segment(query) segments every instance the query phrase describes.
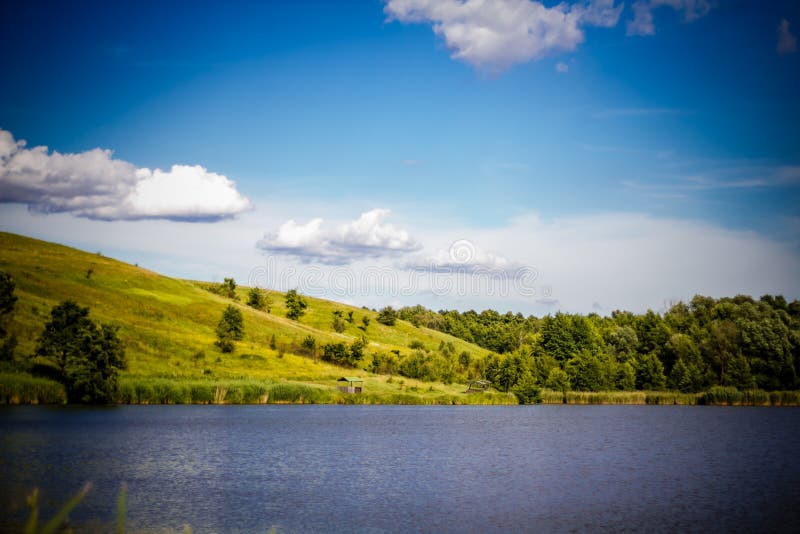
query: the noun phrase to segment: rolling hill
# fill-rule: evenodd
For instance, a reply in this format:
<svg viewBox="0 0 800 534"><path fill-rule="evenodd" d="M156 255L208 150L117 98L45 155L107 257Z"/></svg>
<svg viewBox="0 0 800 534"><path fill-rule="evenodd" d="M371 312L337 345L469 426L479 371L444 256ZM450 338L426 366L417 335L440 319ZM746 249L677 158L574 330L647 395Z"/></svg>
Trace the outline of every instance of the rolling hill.
<svg viewBox="0 0 800 534"><path fill-rule="evenodd" d="M119 335L125 345L128 367L122 377L122 385L151 382L204 384L225 381L252 381L309 386L325 393L321 398L331 402L429 402L456 403L517 402L502 394L464 395L465 385L424 382L402 377L369 373L375 355L395 354L398 358L412 353L437 355L446 345L452 363L455 354L467 353L472 361L481 360L488 351L446 334L400 321L389 327L378 322L376 312L307 296L308 312L298 321L287 319L283 293L267 290L272 305L269 313L246 306L248 287L237 287L237 301L208 291L212 284L172 278L104 256L9 233L0 233L0 269L9 273L15 281L18 300L8 329L19 341L14 357L21 362L31 362L38 338L53 306L68 298L89 307L92 320L119 326ZM244 317L245 335L232 354L222 354L214 344L216 326L226 305L238 306ZM350 343L362 337L366 339L365 357L357 369L341 367L320 360L320 346L331 343ZM365 395L358 396L339 394L335 381L346 374L364 378ZM339 334L332 329L333 311L352 312L354 320ZM302 350L302 341L310 335L318 347L312 351ZM370 317L370 325L363 329L362 316ZM463 380L467 370L455 374Z"/></svg>

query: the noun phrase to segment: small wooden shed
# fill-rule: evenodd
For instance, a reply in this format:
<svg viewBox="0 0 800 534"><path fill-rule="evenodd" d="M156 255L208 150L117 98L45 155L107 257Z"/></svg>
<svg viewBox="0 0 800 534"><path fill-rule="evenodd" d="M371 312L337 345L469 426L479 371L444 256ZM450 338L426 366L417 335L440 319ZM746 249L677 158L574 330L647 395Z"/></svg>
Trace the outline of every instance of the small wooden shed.
<svg viewBox="0 0 800 534"><path fill-rule="evenodd" d="M465 393L481 393L487 390L491 386L491 382L487 380L476 380L471 382L470 381L468 388Z"/></svg>
<svg viewBox="0 0 800 534"><path fill-rule="evenodd" d="M363 385L363 380L357 377L341 377L338 382L346 383L346 385L339 385L338 388L341 392L346 393L362 393Z"/></svg>

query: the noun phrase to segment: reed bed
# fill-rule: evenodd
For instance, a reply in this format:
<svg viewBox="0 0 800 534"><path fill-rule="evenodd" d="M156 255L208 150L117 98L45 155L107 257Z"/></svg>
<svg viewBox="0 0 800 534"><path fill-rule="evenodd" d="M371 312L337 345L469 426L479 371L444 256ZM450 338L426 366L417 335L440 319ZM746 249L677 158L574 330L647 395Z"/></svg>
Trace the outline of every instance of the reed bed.
<svg viewBox="0 0 800 534"><path fill-rule="evenodd" d="M129 377L121 379L117 402L123 404L257 404L280 403L332 403L332 391L328 388L292 383L279 383L244 379L221 381L178 381L167 379Z"/></svg>
<svg viewBox="0 0 800 534"><path fill-rule="evenodd" d="M0 404L65 404L67 400L65 389L60 383L47 379L19 373L0 373Z"/></svg>

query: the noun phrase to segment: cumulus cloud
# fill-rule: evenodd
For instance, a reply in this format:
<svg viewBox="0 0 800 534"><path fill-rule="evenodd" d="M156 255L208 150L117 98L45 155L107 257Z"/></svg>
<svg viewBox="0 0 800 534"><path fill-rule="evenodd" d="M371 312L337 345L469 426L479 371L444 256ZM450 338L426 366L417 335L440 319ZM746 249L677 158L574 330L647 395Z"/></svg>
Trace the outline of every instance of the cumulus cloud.
<svg viewBox="0 0 800 534"><path fill-rule="evenodd" d="M113 158L112 151L97 148L83 152L63 154L43 146L27 148L25 140L15 140L10 132L0 129L0 202L26 204L33 213L70 213L76 216L104 220L164 219L192 221L209 221L232 217L252 208L250 201L238 192L233 181L222 175L211 172L200 166L173 165L170 170L139 168L128 162Z"/></svg>
<svg viewBox="0 0 800 534"><path fill-rule="evenodd" d="M585 37L581 26L595 26L612 27L617 24L623 5L615 5L614 0L590 0L569 5L562 3L548 8L541 2L529 0L387 0L384 10L389 19L407 23L432 23L435 34L443 38L453 57L489 71L502 71L515 64L538 60L551 53L575 50Z"/></svg>
<svg viewBox="0 0 800 534"><path fill-rule="evenodd" d="M566 64L562 62L558 62L557 64L556 62L555 68L556 72L561 73L567 73L569 70L569 66Z"/></svg>
<svg viewBox="0 0 800 534"><path fill-rule="evenodd" d="M656 31L654 22L653 11L660 7L669 7L683 14L684 21L689 22L693 21L706 15L711 9L711 3L707 0L641 0L634 3L632 7L634 17L627 24L627 34L645 36L650 35L654 35Z"/></svg>
<svg viewBox="0 0 800 534"><path fill-rule="evenodd" d="M797 48L797 39L790 31L790 22L786 19L782 19L780 24L778 27L778 35L777 52L783 54L796 52Z"/></svg>
<svg viewBox="0 0 800 534"><path fill-rule="evenodd" d="M315 218L304 224L299 224L293 220L287 221L281 225L276 233L267 234L255 245L262 251L275 254L291 256L303 262L315 261L320 263L337 265L350 263L361 259L412 252L420 248L408 232L384 221L392 213L387 209L375 209L364 213L357 219L343 224L326 227L322 218Z"/></svg>

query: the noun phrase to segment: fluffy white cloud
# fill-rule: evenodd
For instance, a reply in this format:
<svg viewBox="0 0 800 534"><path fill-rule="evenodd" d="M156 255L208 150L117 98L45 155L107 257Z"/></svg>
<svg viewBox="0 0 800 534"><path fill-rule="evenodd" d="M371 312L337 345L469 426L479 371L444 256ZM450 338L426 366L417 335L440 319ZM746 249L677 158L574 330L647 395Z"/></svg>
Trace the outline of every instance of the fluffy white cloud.
<svg viewBox="0 0 800 534"><path fill-rule="evenodd" d="M566 64L562 62L558 62L557 64L556 62L555 68L556 72L561 73L567 73L569 70L569 66Z"/></svg>
<svg viewBox="0 0 800 534"><path fill-rule="evenodd" d="M444 38L446 45L451 49L453 57L490 71L501 71L515 64L540 59L549 53L575 50L585 38L580 26L589 25L610 27L617 24L623 5L615 6L613 0L598 0L581 2L570 6L562 3L549 8L536 0L388 0L384 10L390 20L412 23L432 23L435 34Z"/></svg>
<svg viewBox="0 0 800 534"><path fill-rule="evenodd" d="M411 252L420 248L408 232L384 221L392 213L387 209L374 209L360 215L358 219L332 227L324 227L322 218L316 218L303 225L293 220L286 221L278 229L277 233L267 234L257 242L257 247L267 253L291 256L303 262L315 261L326 264L347 264L360 259Z"/></svg>
<svg viewBox="0 0 800 534"><path fill-rule="evenodd" d="M0 202L27 204L31 211L43 213L67 212L80 217L110 220L163 219L194 221L213 220L231 217L252 208L250 201L238 192L233 181L224 176L210 172L200 166L173 165L169 171L138 168L131 163L113 158L112 151L98 148L74 154L63 154L43 146L27 148L24 140L15 140L11 133L0 129Z"/></svg>
<svg viewBox="0 0 800 534"><path fill-rule="evenodd" d="M653 11L660 7L669 7L683 14L683 18L687 23L706 15L711 9L711 3L707 0L641 0L634 3L632 7L634 15L634 18L627 23L627 35L654 35L656 31L653 16Z"/></svg>
<svg viewBox="0 0 800 534"><path fill-rule="evenodd" d="M777 49L778 53L784 54L796 52L797 48L797 39L791 32L789 28L790 24L788 20L782 19L778 29L778 38Z"/></svg>

